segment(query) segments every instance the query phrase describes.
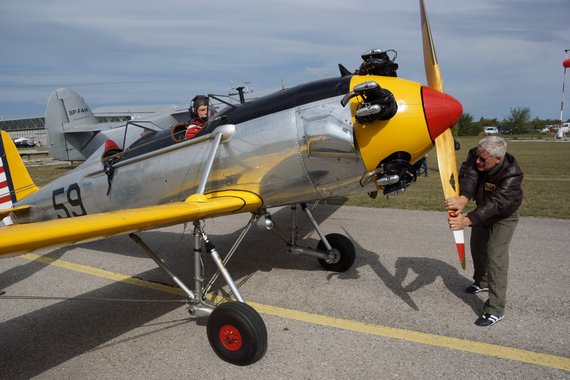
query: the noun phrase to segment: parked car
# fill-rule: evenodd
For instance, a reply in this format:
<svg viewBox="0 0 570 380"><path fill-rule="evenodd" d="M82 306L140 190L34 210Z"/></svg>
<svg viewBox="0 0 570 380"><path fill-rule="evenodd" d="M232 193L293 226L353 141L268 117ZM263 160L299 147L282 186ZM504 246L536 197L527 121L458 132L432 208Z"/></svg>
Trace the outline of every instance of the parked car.
<svg viewBox="0 0 570 380"><path fill-rule="evenodd" d="M483 128L483 132L487 135L491 135L498 134L499 132L497 127L490 126L486 126L484 127Z"/></svg>
<svg viewBox="0 0 570 380"><path fill-rule="evenodd" d="M32 147L36 146L36 142L30 139L21 137L22 138L18 138L14 139L14 144L15 142L16 147Z"/></svg>

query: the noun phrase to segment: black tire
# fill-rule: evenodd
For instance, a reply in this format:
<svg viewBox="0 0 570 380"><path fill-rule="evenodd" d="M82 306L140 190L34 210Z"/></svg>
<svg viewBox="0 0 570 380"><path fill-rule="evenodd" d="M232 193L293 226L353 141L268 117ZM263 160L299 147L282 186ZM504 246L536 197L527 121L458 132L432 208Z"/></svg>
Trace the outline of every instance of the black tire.
<svg viewBox="0 0 570 380"><path fill-rule="evenodd" d="M322 259L318 259L322 267L328 271L343 272L351 268L355 261L356 255L354 246L351 240L343 235L334 233L326 235L326 238L334 251L335 249L341 257L337 263L328 263ZM326 248L322 240L317 244L317 249L321 251L326 251Z"/></svg>
<svg viewBox="0 0 570 380"><path fill-rule="evenodd" d="M212 348L221 359L230 363L242 366L253 364L263 357L267 349L267 331L263 320L259 314L250 306L244 303L238 302L226 302L216 307L210 316L207 323L207 333L208 339Z"/></svg>

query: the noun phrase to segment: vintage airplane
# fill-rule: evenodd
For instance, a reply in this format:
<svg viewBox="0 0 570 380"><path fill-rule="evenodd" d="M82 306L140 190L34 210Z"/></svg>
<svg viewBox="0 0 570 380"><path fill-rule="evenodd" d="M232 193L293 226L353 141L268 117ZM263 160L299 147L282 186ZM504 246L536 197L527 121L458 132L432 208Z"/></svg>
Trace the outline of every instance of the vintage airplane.
<svg viewBox="0 0 570 380"><path fill-rule="evenodd" d="M109 139L122 146L128 146L139 137L135 134L129 134L125 132L137 130L134 126L150 131L159 131L166 130L173 126L186 123L193 118L193 100L186 106L167 105L123 106L104 107L92 110L81 96L71 89L65 88L59 88L52 92L48 99L45 115L45 127L47 136L49 153L54 159L62 161L84 161ZM245 102L246 96L251 94L247 87L237 87L232 89L228 95L217 95L225 99L224 103L230 102L234 103Z"/></svg>
<svg viewBox="0 0 570 380"><path fill-rule="evenodd" d="M387 52L373 50L363 54L363 64L353 73L340 65L341 76L296 86L252 101L229 106L210 118L205 128L195 138L184 140L185 128L175 127L160 132L132 124L124 132L138 139L122 147L108 139L80 166L40 189L35 186L7 134L2 132L0 150L0 214L10 226L0 229L0 255L14 255L46 247L78 243L127 233L173 280L187 295L191 315L208 316L207 333L212 348L220 358L234 364L248 365L260 359L267 350L267 331L261 316L247 304L226 268L227 262L253 223L264 222L268 229L274 228L269 209L278 206L299 204L320 238L317 249L300 246L294 232L287 242L289 253L314 256L327 271L346 271L355 261L355 247L347 237L334 233L325 235L306 206L307 202L360 192L398 194L416 180L416 167L422 157L439 141L437 152L444 185L456 191L457 167L450 128L454 126L462 113L462 106L457 100L441 92L443 86L423 5L420 1L429 87L395 76L397 65ZM140 231L189 222L193 222L194 254L194 289L183 283L136 234ZM237 213L252 213L251 219L223 260L203 229L202 220ZM221 275L236 300L214 305L209 296L213 283ZM219 270L207 284L203 280L202 255L204 248Z"/></svg>
<svg viewBox="0 0 570 380"><path fill-rule="evenodd" d="M82 97L73 90L65 88L60 88L51 93L46 106L45 119L45 127L47 135L49 153L54 159L64 161L84 161L109 139L121 145L132 143L134 137L125 133L129 125L136 125L152 131L161 131L189 119L189 107L165 106L156 107L148 106L143 108L123 107L103 110L103 116L122 116L129 115L129 121L122 121L100 122Z"/></svg>

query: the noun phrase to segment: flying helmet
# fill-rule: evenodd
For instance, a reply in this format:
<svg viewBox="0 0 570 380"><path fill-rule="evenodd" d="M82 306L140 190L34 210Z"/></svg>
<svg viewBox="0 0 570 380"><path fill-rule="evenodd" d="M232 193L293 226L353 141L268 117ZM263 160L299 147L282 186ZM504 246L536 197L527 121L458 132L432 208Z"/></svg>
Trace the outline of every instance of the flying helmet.
<svg viewBox="0 0 570 380"><path fill-rule="evenodd" d="M208 106L209 104L209 100L207 96L203 95L197 95L191 100L191 104L189 110L192 119L196 118L197 116L197 111L199 107L204 105Z"/></svg>

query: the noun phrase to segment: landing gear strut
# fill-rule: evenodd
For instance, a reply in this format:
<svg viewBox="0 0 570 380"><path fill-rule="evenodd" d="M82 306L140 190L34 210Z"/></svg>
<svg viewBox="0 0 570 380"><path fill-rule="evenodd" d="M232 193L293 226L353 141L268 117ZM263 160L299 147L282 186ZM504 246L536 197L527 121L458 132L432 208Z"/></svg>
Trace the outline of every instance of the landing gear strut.
<svg viewBox="0 0 570 380"><path fill-rule="evenodd" d="M174 281L188 297L189 311L191 315L198 317L208 317L207 326L207 334L211 347L221 359L233 364L245 366L260 360L264 355L267 349L267 331L263 319L252 307L246 304L234 281L225 267L230 254L222 261L214 245L210 241L200 225L198 220L194 225L194 290L190 290L173 272L151 249L138 235L134 234L129 235ZM221 274L237 301L225 302L217 306L212 304L207 298L208 291L220 274ZM206 287L203 286L204 274L201 256L203 244L217 266L218 270ZM253 216L246 230L257 217ZM231 250L235 251L236 245Z"/></svg>
<svg viewBox="0 0 570 380"><path fill-rule="evenodd" d="M266 224L271 230L287 244L289 253L293 255L304 255L317 258L323 268L330 271L343 272L351 268L355 261L356 256L354 246L351 240L343 235L335 233L325 235L306 204L302 203L301 208L312 225L315 231L321 239L315 249L298 245L297 205L291 205L292 215L291 237L289 241L280 232L276 225L272 221ZM271 220L269 215L265 214L265 218Z"/></svg>
<svg viewBox="0 0 570 380"><path fill-rule="evenodd" d="M201 221L194 221L194 245L193 249L194 261L194 289L190 290L142 240L134 233L129 235L173 280L187 294L190 314L199 317L209 317L207 324L207 334L211 347L220 358L228 362L239 365L249 365L261 359L267 350L267 332L266 327L261 317L251 306L247 305L238 288L225 266L235 251L245 235L258 216L254 214L223 261L214 245L209 239L201 225ZM237 301L226 302L216 306L207 297L212 286L220 275L222 276ZM215 136L210 148L205 167L196 194L203 194L210 174L217 151L224 138L224 131L219 131ZM218 269L205 287L204 284L204 270L202 260L202 247L205 247L206 253L212 258ZM231 138L234 129L229 128L227 138Z"/></svg>
<svg viewBox="0 0 570 380"><path fill-rule="evenodd" d="M227 264L252 225L258 221L260 215L254 213L223 260L204 231L199 220L194 222L194 289L191 289L179 279L139 236L133 233L129 235L173 280L187 296L190 314L197 317L208 317L207 334L211 347L220 358L230 363L243 366L252 364L261 359L267 351L267 329L259 313L246 303L237 286L226 268ZM287 243L289 253L296 255L306 255L317 258L321 266L327 270L341 272L348 270L355 262L355 250L351 240L342 235L333 233L325 236L306 204L301 204L301 208L321 239L315 249L304 247L298 244L298 228L296 220L297 207L292 205L293 217L290 241L280 234L269 213L264 214L266 228L272 230ZM216 306L207 297L214 283L221 275L237 301L224 302ZM204 272L202 260L202 247L219 269L204 286Z"/></svg>

